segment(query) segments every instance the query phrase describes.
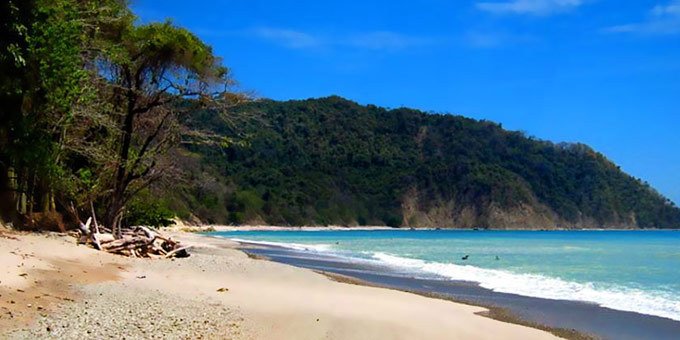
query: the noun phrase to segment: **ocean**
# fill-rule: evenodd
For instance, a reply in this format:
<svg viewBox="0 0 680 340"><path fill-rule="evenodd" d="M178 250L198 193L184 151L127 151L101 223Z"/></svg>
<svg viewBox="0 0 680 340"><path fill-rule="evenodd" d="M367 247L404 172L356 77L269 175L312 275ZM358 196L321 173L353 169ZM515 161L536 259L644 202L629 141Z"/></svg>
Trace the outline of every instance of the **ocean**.
<svg viewBox="0 0 680 340"><path fill-rule="evenodd" d="M473 282L484 288L497 292L546 299L586 302L615 310L632 312L680 321L680 232L670 231L484 231L428 230L330 231L250 231L216 232L209 235L294 250L296 254L330 257L342 262L387 267L399 275L432 280Z"/></svg>

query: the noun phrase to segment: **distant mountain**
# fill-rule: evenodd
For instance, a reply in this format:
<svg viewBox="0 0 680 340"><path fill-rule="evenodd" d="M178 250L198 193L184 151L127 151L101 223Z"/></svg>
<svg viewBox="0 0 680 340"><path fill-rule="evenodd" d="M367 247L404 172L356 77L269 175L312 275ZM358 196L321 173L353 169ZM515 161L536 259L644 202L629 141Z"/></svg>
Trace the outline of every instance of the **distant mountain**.
<svg viewBox="0 0 680 340"><path fill-rule="evenodd" d="M363 106L339 97L282 102L266 100L245 104L237 109L256 117L239 125L249 143L223 148L196 145L184 148L181 158L184 169L191 174L189 181L171 192L176 208L213 223L250 222L284 225L385 225L409 227L476 228L661 228L680 227L680 209L645 183L626 174L604 156L583 144L556 144L529 137L520 132L506 131L499 124L452 115L432 114L405 108L390 110L370 105ZM230 134L230 128L212 112L199 112L186 124L218 134Z"/></svg>

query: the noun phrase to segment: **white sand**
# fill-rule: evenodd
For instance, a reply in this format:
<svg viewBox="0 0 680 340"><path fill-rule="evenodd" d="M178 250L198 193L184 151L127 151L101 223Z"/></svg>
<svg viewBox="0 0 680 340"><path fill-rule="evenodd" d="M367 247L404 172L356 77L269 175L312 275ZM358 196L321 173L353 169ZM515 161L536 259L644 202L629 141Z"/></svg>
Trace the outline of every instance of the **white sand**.
<svg viewBox="0 0 680 340"><path fill-rule="evenodd" d="M190 259L164 260L128 259L95 251L62 239L31 235L20 235L18 241L0 238L0 267L2 271L0 306L22 316L22 323L7 317L5 309L0 310L0 334L14 328L27 328L13 333L13 337L54 337L54 327L68 325L74 329L61 335L93 334L104 327L90 327L92 318L74 318L75 311L83 309L91 312L117 314L129 305L129 299L154 301L155 322L140 322L148 313L135 313L137 331L127 329L127 337L144 338L162 329L170 329L164 338L184 338L186 327L191 327L191 334L205 338L262 339L541 339L555 338L551 334L527 327L495 321L475 314L485 309L393 290L338 283L311 271L262 260L252 259L234 248L233 242L177 232L174 236L197 246ZM76 302L54 299L50 305L38 311L34 301L31 307L25 306L34 296L11 305L6 299L40 290L55 296L68 296ZM51 275L54 285L38 288L29 279L41 280ZM120 328L133 321L117 318L106 329ZM158 327L170 317L174 320L171 326ZM24 257L10 253L18 250L33 257ZM218 292L218 288L228 288L227 292ZM223 311L219 318L209 317ZM128 292L117 297L116 291ZM68 276L76 272L80 273L79 277ZM26 271L28 276L18 276ZM32 323L29 328L23 322Z"/></svg>

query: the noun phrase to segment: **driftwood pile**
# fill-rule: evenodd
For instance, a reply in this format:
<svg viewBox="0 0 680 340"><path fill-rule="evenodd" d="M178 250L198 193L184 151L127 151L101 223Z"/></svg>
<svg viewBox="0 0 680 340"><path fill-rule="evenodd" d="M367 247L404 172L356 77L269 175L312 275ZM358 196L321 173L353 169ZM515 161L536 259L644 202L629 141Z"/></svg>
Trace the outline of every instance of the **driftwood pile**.
<svg viewBox="0 0 680 340"><path fill-rule="evenodd" d="M94 227L91 227L92 218L89 218L86 223L80 223L79 227L80 235L79 243L88 244L99 250L122 255L134 257L157 258L188 257L189 253L187 252L188 246L183 246L178 242L166 237L147 227L140 226L121 231L121 237L117 238L107 230L100 230L95 221Z"/></svg>

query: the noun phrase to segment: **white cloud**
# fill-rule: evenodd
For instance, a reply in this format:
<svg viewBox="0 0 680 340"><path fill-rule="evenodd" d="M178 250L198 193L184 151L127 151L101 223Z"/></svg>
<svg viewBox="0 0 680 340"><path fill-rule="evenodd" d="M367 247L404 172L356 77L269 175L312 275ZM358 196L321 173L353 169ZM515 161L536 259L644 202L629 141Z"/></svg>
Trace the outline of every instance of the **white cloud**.
<svg viewBox="0 0 680 340"><path fill-rule="evenodd" d="M263 39L270 40L290 48L304 48L317 47L323 45L324 41L318 37L303 32L287 29L262 27L251 30L252 35L256 36Z"/></svg>
<svg viewBox="0 0 680 340"><path fill-rule="evenodd" d="M631 33L656 35L673 34L680 34L680 0L674 0L664 5L658 4L652 8L647 16L646 20L639 22L608 27L602 31L609 33Z"/></svg>
<svg viewBox="0 0 680 340"><path fill-rule="evenodd" d="M436 42L435 39L413 36L387 31L376 31L358 34L347 37L344 41L340 41L339 44L342 44L355 47L376 50L392 50L405 49L432 44Z"/></svg>
<svg viewBox="0 0 680 340"><path fill-rule="evenodd" d="M674 16L680 16L680 1L676 0L666 5L657 5L652 9L652 13L657 16L663 16L667 15Z"/></svg>
<svg viewBox="0 0 680 340"><path fill-rule="evenodd" d="M247 34L258 38L274 42L288 48L299 49L325 48L332 47L347 47L370 50L401 50L411 48L420 47L436 43L437 39L409 35L388 31L371 31L352 34L334 35L330 35L314 34L290 29L265 27L260 27L255 29L247 30Z"/></svg>
<svg viewBox="0 0 680 340"><path fill-rule="evenodd" d="M540 16L546 16L571 10L576 8L584 4L585 0L511 0L513 1L499 2L479 2L475 5L480 10L496 14L516 14Z"/></svg>

